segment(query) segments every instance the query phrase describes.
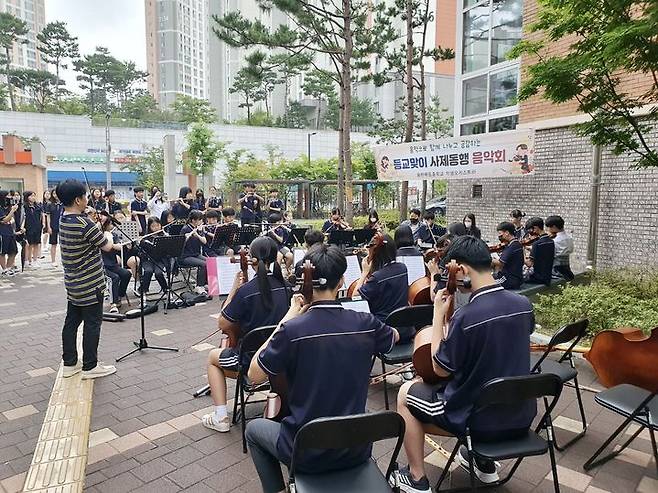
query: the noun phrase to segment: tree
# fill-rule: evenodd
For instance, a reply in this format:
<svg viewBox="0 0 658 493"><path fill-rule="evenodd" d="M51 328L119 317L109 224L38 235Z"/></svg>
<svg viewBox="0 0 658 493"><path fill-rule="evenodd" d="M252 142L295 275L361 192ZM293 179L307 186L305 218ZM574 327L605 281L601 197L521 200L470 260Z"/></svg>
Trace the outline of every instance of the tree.
<svg viewBox="0 0 658 493"><path fill-rule="evenodd" d="M121 113L123 117L144 120L149 120L152 115L159 113L157 103L151 94L144 90L142 90L133 95L123 103L122 109Z"/></svg>
<svg viewBox="0 0 658 493"><path fill-rule="evenodd" d="M116 59L110 55L108 49L103 47L97 47L95 52L90 55L86 55L80 59L74 61L75 70L81 74L77 76L77 80L81 82L80 87L87 90L87 96L90 113L92 117L96 114L97 107L100 105L102 109L107 109L107 81L110 68Z"/></svg>
<svg viewBox="0 0 658 493"><path fill-rule="evenodd" d="M191 127L186 136L187 142L187 164L190 170L197 176L204 176L214 169L216 161L225 153L225 148L226 144L215 140L214 132L204 123L200 122L195 122Z"/></svg>
<svg viewBox="0 0 658 493"><path fill-rule="evenodd" d="M66 97L61 98L57 101L55 111L62 114L69 115L86 115L89 111L88 107L84 99L74 95L70 95Z"/></svg>
<svg viewBox="0 0 658 493"><path fill-rule="evenodd" d="M144 82L148 74L146 72L136 69L135 63L131 61L120 61L114 57L110 56L107 69L101 76L103 84L107 92L115 97L116 107L122 107L124 103L130 99L135 91L135 85L141 82Z"/></svg>
<svg viewBox="0 0 658 493"><path fill-rule="evenodd" d="M0 111L4 111L9 109L9 107L7 104L7 100L8 92L5 84L0 84Z"/></svg>
<svg viewBox="0 0 658 493"><path fill-rule="evenodd" d="M66 23L58 21L48 23L42 31L37 36L37 49L41 54L44 61L55 66L55 73L57 80L55 95L55 99L59 100L60 72L60 67L66 69L67 65L62 62L67 59L76 60L79 56L79 50L77 37L71 36L66 27Z"/></svg>
<svg viewBox="0 0 658 493"><path fill-rule="evenodd" d="M191 124L196 122L200 122L210 124L216 122L217 118L215 109L211 106L209 101L205 99L200 99L185 95L178 95L172 104L171 107L177 116L179 121L184 123Z"/></svg>
<svg viewBox="0 0 658 493"><path fill-rule="evenodd" d="M438 96L433 96L426 112L426 120L427 130L432 133L433 138L436 139L452 136L453 134L454 118L450 113L449 109L441 106L440 97Z"/></svg>
<svg viewBox="0 0 658 493"><path fill-rule="evenodd" d="M251 125L251 108L255 102L262 100L265 96L264 92L262 91L261 82L247 67L242 67L237 73L234 79L233 84L228 91L231 93L240 93L244 100L239 106L239 107L247 109L247 123Z"/></svg>
<svg viewBox="0 0 658 493"><path fill-rule="evenodd" d="M27 69L15 70L10 72L10 85L20 88L28 93L39 113L44 113L47 106L55 96L57 89L57 84L58 80L56 76L46 71Z"/></svg>
<svg viewBox="0 0 658 493"><path fill-rule="evenodd" d="M319 129L321 118L322 105L327 103L331 99L336 99L335 83L330 73L325 70L316 69L305 75L304 81L302 88L305 94L314 98L317 102L317 106L316 129Z"/></svg>
<svg viewBox="0 0 658 493"><path fill-rule="evenodd" d="M258 81L259 89L264 102L267 116L270 117L269 98L275 86L278 82L277 74L271 66L265 53L260 50L256 50L245 57L246 64L244 68L246 72L256 81Z"/></svg>
<svg viewBox="0 0 658 493"><path fill-rule="evenodd" d="M20 39L29 32L26 22L8 13L0 12L0 47L4 48L4 55L2 60L5 66L5 77L6 77L10 103L12 111L16 111L16 103L12 84L10 78L11 49L16 42L24 43L27 41Z"/></svg>
<svg viewBox="0 0 658 493"><path fill-rule="evenodd" d="M147 150L139 162L127 163L122 165L121 169L137 174L137 183L147 189L151 189L154 186L158 186L160 190L164 188L164 173L165 169L164 162L164 151L162 146L156 146Z"/></svg>
<svg viewBox="0 0 658 493"><path fill-rule="evenodd" d="M555 104L576 101L580 111L589 115L591 120L576 127L580 133L589 137L594 144L611 146L614 154L629 152L637 158L636 167L658 167L658 151L649 138L658 117L658 110L655 106L658 93L658 42L656 38L656 24L658 20L658 2L654 0L642 3L631 0L621 0L611 3L588 0L542 0L537 20L529 29L543 39L522 41L507 55L512 58L525 55L535 62L526 65L525 80L519 92L519 99L524 100L541 93L541 97ZM633 88L623 83L625 76L643 82L639 88ZM557 55L545 49L555 42L565 47ZM648 106L653 107L646 116L641 116L641 110Z"/></svg>
<svg viewBox="0 0 658 493"><path fill-rule="evenodd" d="M362 99L355 96L352 99L352 107L351 126L350 130L354 131L372 127L376 121L376 115L371 101L367 99ZM340 101L334 96L329 99L325 116L325 123L331 128L336 129L340 129Z"/></svg>
<svg viewBox="0 0 658 493"><path fill-rule="evenodd" d="M292 56L290 53L283 52L270 55L269 60L272 69L276 70L279 76L278 83L283 83L284 87L286 106L286 114L288 111L288 103L290 99L290 86L292 78L302 73L307 71L313 59L312 54L306 53L300 53ZM281 126L288 127L287 123Z"/></svg>
<svg viewBox="0 0 658 493"><path fill-rule="evenodd" d="M299 101L289 101L285 114L281 117L277 117L276 126L281 127L302 129L308 127L308 122L305 111L302 105Z"/></svg>

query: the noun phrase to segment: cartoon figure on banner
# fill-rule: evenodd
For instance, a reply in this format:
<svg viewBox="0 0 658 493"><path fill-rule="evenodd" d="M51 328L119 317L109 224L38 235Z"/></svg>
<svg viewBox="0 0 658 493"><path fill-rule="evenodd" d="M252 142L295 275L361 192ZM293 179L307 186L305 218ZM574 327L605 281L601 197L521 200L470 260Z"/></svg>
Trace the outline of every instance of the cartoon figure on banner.
<svg viewBox="0 0 658 493"><path fill-rule="evenodd" d="M521 166L520 167L521 174L527 174L532 172L534 168L529 162L528 144L522 143L516 146L516 153L511 162L515 165Z"/></svg>
<svg viewBox="0 0 658 493"><path fill-rule="evenodd" d="M391 170L391 165L388 155L387 157L386 155L381 158L379 166L380 170L379 176L385 176L390 174Z"/></svg>

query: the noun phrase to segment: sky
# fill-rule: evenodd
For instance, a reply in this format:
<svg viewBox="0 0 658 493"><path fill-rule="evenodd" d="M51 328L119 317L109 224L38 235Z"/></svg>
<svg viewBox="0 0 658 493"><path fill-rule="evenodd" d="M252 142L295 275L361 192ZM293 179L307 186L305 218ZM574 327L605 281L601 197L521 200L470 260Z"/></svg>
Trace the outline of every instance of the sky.
<svg viewBox="0 0 658 493"><path fill-rule="evenodd" d="M138 69L146 70L145 12L143 0L45 0L46 22L57 21L65 22L71 35L78 37L81 55L93 53L96 46L106 46L112 55L121 60L127 60L134 61ZM73 90L77 89L76 74L69 69L61 76L66 82L68 88Z"/></svg>

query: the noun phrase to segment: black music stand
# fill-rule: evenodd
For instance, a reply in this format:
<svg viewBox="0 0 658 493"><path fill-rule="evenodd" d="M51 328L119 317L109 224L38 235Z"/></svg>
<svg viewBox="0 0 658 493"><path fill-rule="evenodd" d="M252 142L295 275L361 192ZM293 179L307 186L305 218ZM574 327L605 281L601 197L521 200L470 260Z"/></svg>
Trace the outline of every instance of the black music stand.
<svg viewBox="0 0 658 493"><path fill-rule="evenodd" d="M305 240L304 238L306 233L310 228L308 227L303 228L295 227L291 229L291 233L288 238L287 246L292 247L295 245L303 245Z"/></svg>
<svg viewBox="0 0 658 493"><path fill-rule="evenodd" d="M225 246L232 249L238 238L240 229L238 225L232 222L230 225L224 225L218 226L215 230L213 240L209 249L215 252L221 247Z"/></svg>
<svg viewBox="0 0 658 493"><path fill-rule="evenodd" d="M260 227L253 225L245 225L240 228L238 238L236 242L238 246L249 246L256 238L260 233Z"/></svg>
<svg viewBox="0 0 658 493"><path fill-rule="evenodd" d="M376 233L376 229L367 229L357 229L353 230L355 243L357 245L365 245L370 242Z"/></svg>
<svg viewBox="0 0 658 493"><path fill-rule="evenodd" d="M170 236L176 236L180 235L182 229L185 225L185 223L184 222L180 223L174 222L175 223L171 223L163 228L164 229L165 229Z"/></svg>
<svg viewBox="0 0 658 493"><path fill-rule="evenodd" d="M333 229L330 233L328 241L329 244L333 244L342 247L352 246L354 243L354 231L350 230L347 231L343 230L337 230Z"/></svg>
<svg viewBox="0 0 658 493"><path fill-rule="evenodd" d="M153 251L151 255L152 259L157 260L161 260L169 264L165 263L167 278L167 289L156 303L158 303L166 297L164 308L165 316L171 303L171 296L172 292L182 303L184 301L178 293L172 289L173 279L173 268L171 259L177 259L181 255L184 248L185 240L185 235L176 235L174 236L159 236L154 238L153 245Z"/></svg>

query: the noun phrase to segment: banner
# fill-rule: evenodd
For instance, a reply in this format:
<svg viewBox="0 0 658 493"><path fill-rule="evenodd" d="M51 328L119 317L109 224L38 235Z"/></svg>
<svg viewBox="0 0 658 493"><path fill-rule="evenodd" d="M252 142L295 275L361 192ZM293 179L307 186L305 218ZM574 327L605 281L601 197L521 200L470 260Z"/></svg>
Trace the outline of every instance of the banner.
<svg viewBox="0 0 658 493"><path fill-rule="evenodd" d="M374 147L378 179L382 181L399 181L504 177L534 174L534 129L524 129L511 131L406 143Z"/></svg>

